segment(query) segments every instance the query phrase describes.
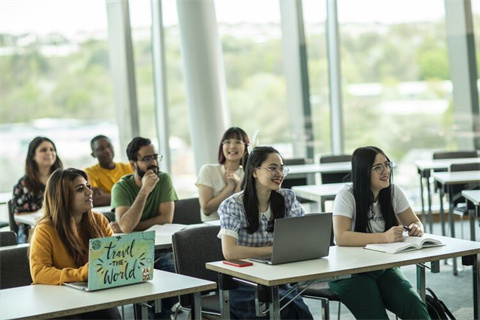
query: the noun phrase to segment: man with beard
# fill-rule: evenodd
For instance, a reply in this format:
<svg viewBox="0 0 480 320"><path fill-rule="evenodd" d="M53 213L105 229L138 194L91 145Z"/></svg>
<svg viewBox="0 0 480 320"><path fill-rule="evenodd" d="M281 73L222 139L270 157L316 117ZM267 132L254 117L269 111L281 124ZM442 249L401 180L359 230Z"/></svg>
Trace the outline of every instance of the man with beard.
<svg viewBox="0 0 480 320"><path fill-rule="evenodd" d="M113 186L122 176L134 173L129 163L117 163L113 161L114 155L114 150L111 142L109 138L103 135L97 135L90 142L92 152L91 155L98 160L98 164L85 169L92 187L93 195L93 203L95 207L102 206L109 206L111 201L111 190Z"/></svg>
<svg viewBox="0 0 480 320"><path fill-rule="evenodd" d="M110 223L114 233L130 233L134 231L143 231L156 224L168 224L173 221L174 203L178 198L169 175L159 171L159 163L162 158L157 152L150 139L136 137L127 145L127 156L134 173L123 177L112 187L111 202L112 210L115 210L116 222ZM155 268L166 271L175 272L172 254L171 250L155 250ZM177 298L162 299L162 308L161 313L153 314L154 308L149 308L149 318L160 319L170 319L171 309L178 300ZM139 309L134 311L138 315Z"/></svg>
<svg viewBox="0 0 480 320"><path fill-rule="evenodd" d="M171 223L173 219L174 203L178 198L170 177L167 173L159 172L159 166L162 156L158 154L155 148L151 143L150 139L140 137L136 137L127 145L127 156L134 173L129 175L124 176L112 187L112 199L111 204L112 210L115 210L116 222L112 226L114 232L130 233L134 231L143 231L156 224L162 224Z"/></svg>

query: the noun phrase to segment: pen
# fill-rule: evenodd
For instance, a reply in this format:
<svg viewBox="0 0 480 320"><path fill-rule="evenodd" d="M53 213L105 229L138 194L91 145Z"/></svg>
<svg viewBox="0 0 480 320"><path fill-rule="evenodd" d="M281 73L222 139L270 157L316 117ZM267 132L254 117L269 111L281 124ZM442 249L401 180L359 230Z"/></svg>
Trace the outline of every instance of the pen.
<svg viewBox="0 0 480 320"><path fill-rule="evenodd" d="M405 225L403 225L403 227L406 231L410 231L411 229Z"/></svg>

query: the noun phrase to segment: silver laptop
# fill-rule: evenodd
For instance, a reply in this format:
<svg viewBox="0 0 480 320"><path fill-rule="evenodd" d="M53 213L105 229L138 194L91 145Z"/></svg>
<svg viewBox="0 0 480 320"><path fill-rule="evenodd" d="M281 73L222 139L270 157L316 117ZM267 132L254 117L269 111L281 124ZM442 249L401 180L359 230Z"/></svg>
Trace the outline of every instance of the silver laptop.
<svg viewBox="0 0 480 320"><path fill-rule="evenodd" d="M121 234L109 237L97 238L89 240L89 259L88 282L63 283L67 286L84 291L93 291L132 284L139 283L153 279L154 259L155 231L146 231L144 232L136 232L128 234Z"/></svg>
<svg viewBox="0 0 480 320"><path fill-rule="evenodd" d="M275 220L272 255L264 257L248 258L253 261L270 264L272 265L300 261L320 258L328 255L331 240L332 226L332 213L322 213L320 214L310 214L299 217L284 218Z"/></svg>

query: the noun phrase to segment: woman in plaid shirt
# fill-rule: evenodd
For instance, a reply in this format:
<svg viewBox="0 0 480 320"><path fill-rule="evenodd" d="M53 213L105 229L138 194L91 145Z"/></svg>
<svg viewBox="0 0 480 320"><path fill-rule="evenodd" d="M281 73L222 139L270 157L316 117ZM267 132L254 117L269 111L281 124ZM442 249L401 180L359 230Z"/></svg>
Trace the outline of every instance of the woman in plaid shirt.
<svg viewBox="0 0 480 320"><path fill-rule="evenodd" d="M220 218L221 229L219 235L222 240L222 249L225 259L237 259L270 255L272 252L274 219L280 218L300 216L304 215L304 210L291 190L281 188L282 181L288 172L288 168L284 167L282 158L277 150L271 147L256 147L244 160L245 179L242 191L226 199L220 206L218 211ZM239 284L239 288L230 291L230 304L232 316L241 319L258 319L255 313L255 299L253 287L247 285ZM296 297L294 301L280 312L283 319L314 319L301 297ZM280 296L283 297L291 287L286 285L280 287ZM298 291L294 290L288 294L290 299L282 299L282 305L296 295Z"/></svg>

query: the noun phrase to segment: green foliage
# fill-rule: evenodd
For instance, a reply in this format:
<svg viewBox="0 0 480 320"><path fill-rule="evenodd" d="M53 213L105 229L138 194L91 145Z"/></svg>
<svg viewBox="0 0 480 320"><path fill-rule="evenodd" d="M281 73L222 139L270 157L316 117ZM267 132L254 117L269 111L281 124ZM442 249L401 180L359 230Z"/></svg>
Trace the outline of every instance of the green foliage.
<svg viewBox="0 0 480 320"><path fill-rule="evenodd" d="M444 115L429 116L421 115L408 119L402 115L387 115L381 107L382 101L409 100L400 92L399 85L404 82L427 81L428 90L414 99L447 99L445 89L435 80L448 80L450 76L447 55L444 22L434 23L417 23L388 25L341 25L341 64L343 93L345 140L346 149L350 151L359 145L369 144L390 145L393 153L400 155L413 147L442 147L446 136L452 134L453 113L451 109ZM43 38L28 34L16 36L0 33L0 44L5 53L0 62L1 84L1 123L25 122L44 117L90 119L115 119L115 110L109 60L108 41L92 39L76 43L60 34L52 34ZM221 38L227 85L227 97L233 124L243 127L249 134L262 129L262 143L292 143L292 133L290 128L283 65L282 44L277 32L265 33L262 41L227 33ZM328 70L325 33L307 33L307 46L312 115L316 153L328 153L330 149L330 120L328 82ZM168 105L170 133L190 144L189 121L179 37L177 27L168 27L165 32ZM150 39L136 39L134 46L135 68L142 135L155 136L155 100L153 86L152 50ZM371 83L382 85L383 91L377 96L358 96L349 92L349 85ZM477 66L480 74L480 53L477 52ZM279 29L278 25L269 24L269 29ZM233 27L243 28L241 24Z"/></svg>

